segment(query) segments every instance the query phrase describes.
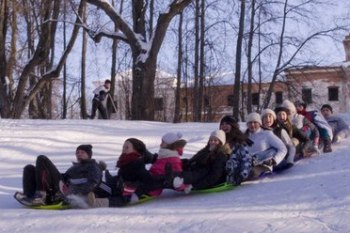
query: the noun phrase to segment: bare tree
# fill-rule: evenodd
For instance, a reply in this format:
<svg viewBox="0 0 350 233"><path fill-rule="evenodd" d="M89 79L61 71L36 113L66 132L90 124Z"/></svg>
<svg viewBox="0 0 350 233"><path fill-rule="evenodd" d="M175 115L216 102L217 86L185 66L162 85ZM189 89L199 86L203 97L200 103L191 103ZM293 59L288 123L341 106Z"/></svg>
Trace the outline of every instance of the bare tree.
<svg viewBox="0 0 350 233"><path fill-rule="evenodd" d="M54 43L56 32L57 18L60 11L60 5L61 1L55 0L44 0L40 2L29 2L33 4L30 12L34 13L32 18L28 16L27 21L34 19L35 25L29 22L28 35L35 32L35 41L33 37L28 39L28 53L30 56L28 60L25 64L18 64L17 77L16 81L17 87L7 92L1 92L1 102L5 107L1 107L1 113L3 117L20 118L23 112L30 103L36 98L40 98L48 92L51 92L51 80L58 78L68 55L72 49L80 27L76 25L73 30L72 35L66 50L62 53L54 67L53 60ZM3 11L0 17L0 22L3 28L0 33L0 38L1 42L0 49L1 55L5 59L1 59L2 63L1 71L7 70L6 49L6 34L9 30L7 26L6 18L9 11L7 1L1 1L1 10ZM4 71L1 75L1 80L7 80L8 77ZM50 102L50 96L43 96L46 102ZM78 13L81 14L82 8L82 4L80 4ZM1 84L1 89L6 89L5 85ZM36 17L38 12L40 12L40 18ZM13 79L6 83L14 83ZM79 18L76 23L81 23ZM29 80L32 83L29 85ZM4 19L1 18L4 15ZM36 43L32 43L34 40ZM22 2L27 3L27 1Z"/></svg>
<svg viewBox="0 0 350 233"><path fill-rule="evenodd" d="M145 119L144 120L154 120L154 103L153 99L154 95L154 81L158 54L166 33L169 24L175 15L181 13L184 8L190 4L192 0L188 0L178 1L174 0L169 2L168 11L160 14L155 25L151 36L147 37L146 17L145 19L147 9L146 5L147 1L139 0L132 1L132 15L133 23L132 27L118 14L114 7L107 2L102 0L87 0L87 2L97 7L105 12L107 16L111 19L118 28L118 32L114 33L108 33L102 30L95 32L93 36L95 41L99 41L103 37L116 38L128 44L132 50L133 64L132 70L133 74L132 110L132 118L135 120ZM151 101L149 98L145 98L145 96L151 96Z"/></svg>

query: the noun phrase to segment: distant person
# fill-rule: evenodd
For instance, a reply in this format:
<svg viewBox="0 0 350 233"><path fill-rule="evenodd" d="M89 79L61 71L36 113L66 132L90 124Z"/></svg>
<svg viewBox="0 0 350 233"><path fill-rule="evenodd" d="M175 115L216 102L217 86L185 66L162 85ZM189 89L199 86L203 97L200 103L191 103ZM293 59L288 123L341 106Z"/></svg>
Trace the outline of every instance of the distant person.
<svg viewBox="0 0 350 233"><path fill-rule="evenodd" d="M111 85L111 81L107 79L108 80L105 80L104 84L98 87L93 91L94 95L94 97L92 101L92 109L90 118L93 119L94 119L96 115L96 111L98 110L103 120L104 119L108 119L107 106L107 96L109 93Z"/></svg>
<svg viewBox="0 0 350 233"><path fill-rule="evenodd" d="M341 117L334 115L333 116L333 111L332 107L328 104L324 104L321 108L321 112L322 114L328 122L329 124L332 128L334 137L333 138L333 142L336 143L346 138L350 135L350 131L349 126Z"/></svg>

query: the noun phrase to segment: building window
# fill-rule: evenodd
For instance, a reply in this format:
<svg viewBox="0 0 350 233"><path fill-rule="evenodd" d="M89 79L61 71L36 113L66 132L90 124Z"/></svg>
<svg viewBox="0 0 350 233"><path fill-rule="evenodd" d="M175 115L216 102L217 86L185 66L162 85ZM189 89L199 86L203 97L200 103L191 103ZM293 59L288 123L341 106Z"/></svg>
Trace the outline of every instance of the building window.
<svg viewBox="0 0 350 233"><path fill-rule="evenodd" d="M306 89L302 89L302 101L306 103L307 104L312 103L312 89L310 88L304 88Z"/></svg>
<svg viewBox="0 0 350 233"><path fill-rule="evenodd" d="M208 96L206 94L204 97L204 106L205 108L210 107L210 101Z"/></svg>
<svg viewBox="0 0 350 233"><path fill-rule="evenodd" d="M232 95L228 95L227 98L227 105L229 106L233 106L234 100L234 96Z"/></svg>
<svg viewBox="0 0 350 233"><path fill-rule="evenodd" d="M275 92L275 101L277 105L282 104L283 100L283 92L279 91L280 92Z"/></svg>
<svg viewBox="0 0 350 233"><path fill-rule="evenodd" d="M328 100L331 101L339 101L339 87L329 87L328 90Z"/></svg>
<svg viewBox="0 0 350 233"><path fill-rule="evenodd" d="M159 97L160 98L155 98L154 101L155 106L153 107L155 107L155 111L162 111L163 109L163 98Z"/></svg>
<svg viewBox="0 0 350 233"><path fill-rule="evenodd" d="M259 99L259 93L252 93L252 105L258 106L259 104L260 97Z"/></svg>

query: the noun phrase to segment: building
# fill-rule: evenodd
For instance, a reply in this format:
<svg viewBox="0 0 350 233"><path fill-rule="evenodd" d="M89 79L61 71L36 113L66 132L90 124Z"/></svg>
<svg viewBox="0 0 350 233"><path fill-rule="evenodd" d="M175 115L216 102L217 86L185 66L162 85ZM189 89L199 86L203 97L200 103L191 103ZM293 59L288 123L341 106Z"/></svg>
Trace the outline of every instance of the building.
<svg viewBox="0 0 350 233"><path fill-rule="evenodd" d="M286 99L293 101L302 100L307 103L310 109L319 109L323 104L328 103L333 107L334 111L342 113L350 111L350 34L343 41L346 57L345 61L340 63L324 66L309 66L294 68L289 68L284 71L284 81L277 81L274 86L272 96L269 107L273 109L280 104ZM209 122L218 122L223 115L232 114L232 106L234 73L220 74L219 77L206 77L203 93L203 100L202 121ZM172 122L174 118L175 102L176 76L161 71L157 71L155 82L155 120L167 122ZM116 78L115 94L114 99L116 102L117 112L111 117L115 119L130 119L131 113L131 98L132 92L131 71L119 73ZM193 90L191 83L181 86L180 96L181 121L185 122L189 121L193 121ZM253 111L261 111L259 108L266 96L270 83L253 83L251 89ZM242 120L247 112L246 106L248 85L244 83L241 87L241 105L240 112Z"/></svg>
<svg viewBox="0 0 350 233"><path fill-rule="evenodd" d="M349 112L350 108L350 35L345 37L343 42L346 58L344 62L339 63L327 66L310 66L286 69L285 74L287 82L288 92L288 97L292 100L303 100L312 109L319 109L324 104L329 104L333 107L334 111L342 113Z"/></svg>

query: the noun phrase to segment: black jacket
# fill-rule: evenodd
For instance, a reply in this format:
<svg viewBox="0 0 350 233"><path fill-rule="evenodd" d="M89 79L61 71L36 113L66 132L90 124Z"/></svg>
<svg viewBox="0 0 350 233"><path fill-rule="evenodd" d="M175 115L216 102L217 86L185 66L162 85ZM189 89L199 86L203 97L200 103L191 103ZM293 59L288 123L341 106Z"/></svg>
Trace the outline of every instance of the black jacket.
<svg viewBox="0 0 350 233"><path fill-rule="evenodd" d="M209 151L209 146L207 146L195 154L191 159L182 161L185 163L183 175L185 185L186 184L192 184L194 189L202 189L209 188L226 181L226 173L225 168L228 157L228 153L223 146L213 151Z"/></svg>
<svg viewBox="0 0 350 233"><path fill-rule="evenodd" d="M93 159L87 159L89 160L84 160L79 163L74 162L72 166L63 174L64 179L69 187L69 192L73 194L86 194L94 190L95 187L100 183L102 176L102 171L99 166L97 162Z"/></svg>

